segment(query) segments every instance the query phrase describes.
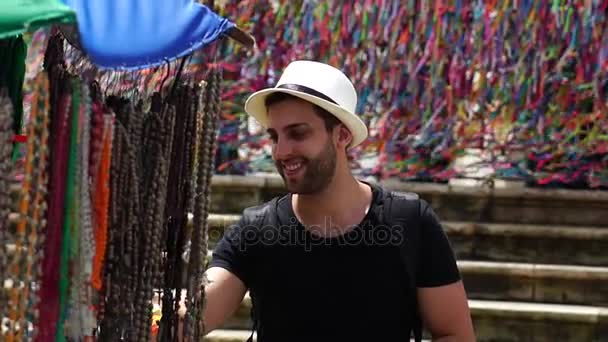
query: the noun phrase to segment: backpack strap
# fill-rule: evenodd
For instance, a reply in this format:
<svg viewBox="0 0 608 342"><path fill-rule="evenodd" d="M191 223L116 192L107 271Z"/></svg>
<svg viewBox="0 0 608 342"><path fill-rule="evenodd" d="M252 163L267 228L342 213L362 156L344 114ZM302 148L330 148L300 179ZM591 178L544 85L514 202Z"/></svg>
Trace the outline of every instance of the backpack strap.
<svg viewBox="0 0 608 342"><path fill-rule="evenodd" d="M383 221L391 226L398 226L401 230L402 237L400 251L406 274L408 278L411 304L414 309L412 327L415 341L420 342L422 339L422 322L418 308L416 280L418 259L418 252L420 236L421 215L423 208L422 202L417 194L407 192L387 191L385 195L383 209Z"/></svg>

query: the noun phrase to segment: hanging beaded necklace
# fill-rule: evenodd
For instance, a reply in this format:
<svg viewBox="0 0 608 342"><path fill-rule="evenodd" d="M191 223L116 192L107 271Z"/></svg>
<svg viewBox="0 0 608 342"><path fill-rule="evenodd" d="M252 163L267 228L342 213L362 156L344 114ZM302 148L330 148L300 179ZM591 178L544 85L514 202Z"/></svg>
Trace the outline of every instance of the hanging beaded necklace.
<svg viewBox="0 0 608 342"><path fill-rule="evenodd" d="M106 284L104 291L105 302L101 324L100 340L105 341L120 340L125 337L125 331L133 322L131 307L133 297L127 297L129 289L125 288L126 278L129 271L123 240L124 239L123 228L132 226L129 222L133 222L133 215L129 215L129 207L128 196L133 193L134 180L129 178L132 168L128 160L130 147L127 129L123 124L124 118L123 108L119 103L115 103L113 98L108 100L108 105L113 108L116 115L115 126L115 134L112 145L110 184L110 200L109 225L107 231L107 248L104 275ZM130 334L128 340L133 340ZM135 274L136 278L140 274Z"/></svg>
<svg viewBox="0 0 608 342"><path fill-rule="evenodd" d="M175 109L171 106L164 107L161 112L155 112L144 114L141 105L134 106L128 101L116 98L109 98L108 104L116 114L116 134L113 146L112 162L110 217L110 226L108 232L108 247L106 269L106 308L101 326L101 339L126 338L131 341L149 340L153 290L161 286L163 279L162 254L164 247L161 243L164 233L168 170L175 123Z"/></svg>
<svg viewBox="0 0 608 342"><path fill-rule="evenodd" d="M75 198L77 205L77 215L74 215L75 225L80 229L71 229L72 241L70 248L70 256L72 267L70 280L69 307L67 327L67 336L72 340L82 340L87 336L91 336L97 324L92 308L93 303L91 289L89 281L91 277L95 247L95 242L93 232L93 227L89 173L89 155L91 106L88 86L80 82L81 92L81 98L79 111L80 123L77 152L76 174L77 184Z"/></svg>
<svg viewBox="0 0 608 342"><path fill-rule="evenodd" d="M90 151L91 139L90 135L91 129L91 115L92 105L88 86L82 83L83 103L83 132L81 146L80 173L81 194L80 199L81 209L80 213L81 217L80 262L79 267L81 271L78 281L79 301L79 315L81 322L79 340L84 337L91 336L97 324L93 309L93 299L90 281L93 269L93 261L95 249L95 243L93 225L94 225L92 203L91 189L92 183L89 175Z"/></svg>
<svg viewBox="0 0 608 342"><path fill-rule="evenodd" d="M220 104L220 89L222 74L215 69L208 80L204 100L204 110L202 142L199 146L199 162L203 166L198 168L196 191L196 198L194 202L194 210L191 253L189 260L187 298L186 303L188 307L185 336L188 341L199 341L205 330L202 318L202 312L205 302L203 272L206 266L205 262L208 250L207 241L208 224L207 220L210 206L210 185L214 167L214 161Z"/></svg>
<svg viewBox="0 0 608 342"><path fill-rule="evenodd" d="M38 303L38 278L40 274L40 253L45 225L47 182L46 172L48 157L47 143L48 135L48 110L49 106L48 89L48 80L45 73L40 73L36 78L34 84L34 94L29 122L27 127L28 139L26 146L26 152L23 181L21 185L18 203L18 217L14 235L11 239L15 245L14 253L9 258L8 275L12 281L8 305L9 311L9 323L10 327L5 337L7 342L21 341L25 338L32 338L29 334L32 322L36 321L38 316L35 307Z"/></svg>
<svg viewBox="0 0 608 342"><path fill-rule="evenodd" d="M11 153L12 151L12 138L13 134L12 123L13 108L10 99L2 92L0 95L0 336L3 335L3 331L10 327L3 327L3 320L7 315L9 304L7 293L4 282L9 273L8 264L9 260L7 246L9 242L9 216L12 210L12 202L10 192L10 185L13 178L12 173Z"/></svg>
<svg viewBox="0 0 608 342"><path fill-rule="evenodd" d="M113 116L109 113L100 124L102 126L101 143L101 148L98 171L91 177L95 185L94 200L94 210L96 226L95 229L95 251L91 281L93 288L98 291L94 300L96 304L98 322L103 321L105 310L104 290L103 285L102 275L104 268L106 255L108 236L109 211L110 195L110 172L112 156L111 155L112 151L114 131ZM100 110L99 106L95 110Z"/></svg>
<svg viewBox="0 0 608 342"><path fill-rule="evenodd" d="M50 158L53 162L50 167L49 186L49 204L47 218L47 227L45 241L40 294L39 313L37 341L47 341L55 338L57 330L57 324L59 317L59 272L61 249L63 211L65 199L66 177L68 146L69 126L68 122L70 109L71 97L65 86L66 74L60 66L51 66L49 73L51 88L51 134L49 138L51 149Z"/></svg>
<svg viewBox="0 0 608 342"><path fill-rule="evenodd" d="M164 232L163 241L166 241L166 253L163 261L164 269L164 286L162 296L162 317L158 337L159 341L176 341L179 337L176 330L179 320L177 315L185 273L182 256L187 238L187 213L191 211L194 189L193 177L195 173L193 166L196 158L196 146L201 131L197 129L200 122L198 96L202 89L200 86L183 85L175 89L171 104L175 106L177 114L181 119L176 122L171 159L167 197L166 221L167 228Z"/></svg>
<svg viewBox="0 0 608 342"><path fill-rule="evenodd" d="M111 170L109 180L110 185L108 226L106 233L106 241L107 249L104 256L105 262L103 266L103 276L99 280L105 282L103 290L103 296L100 303L101 309L98 318L100 321L100 333L99 337L101 341L105 341L120 340L121 333L118 324L120 324L118 307L120 303L120 286L117 280L119 273L117 258L117 249L115 240L117 239L116 228L122 226L122 209L118 204L119 192L121 188L119 182L124 172L122 161L125 144L125 135L124 128L120 122L116 121L112 146L110 168ZM96 253L97 258L96 263L98 266L101 257L100 253ZM98 279L94 272L94 284L96 284ZM100 234L104 234L103 230Z"/></svg>
<svg viewBox="0 0 608 342"><path fill-rule="evenodd" d="M36 114L35 122L30 118L30 131L33 135L31 143L27 142L29 151L30 145L34 156L32 185L29 197L30 203L30 209L31 227L28 238L30 245L28 250L29 254L28 273L31 272L29 282L32 288L27 309L27 316L29 321L36 322L38 317L36 307L39 301L38 283L41 272L42 250L45 239L48 185L48 176L47 172L49 160L48 140L49 136L49 116L50 100L48 95L49 83L46 73L40 73L35 80L34 91L38 94L33 98L38 102L35 108ZM37 331L34 326L33 333Z"/></svg>

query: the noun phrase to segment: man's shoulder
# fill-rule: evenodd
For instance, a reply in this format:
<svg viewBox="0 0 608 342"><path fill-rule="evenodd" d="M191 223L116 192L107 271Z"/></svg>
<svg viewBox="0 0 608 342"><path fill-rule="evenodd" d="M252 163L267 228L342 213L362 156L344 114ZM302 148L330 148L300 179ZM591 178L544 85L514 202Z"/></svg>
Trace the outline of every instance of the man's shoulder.
<svg viewBox="0 0 608 342"><path fill-rule="evenodd" d="M389 191L394 200L420 200L420 197L418 193L400 190L391 190Z"/></svg>
<svg viewBox="0 0 608 342"><path fill-rule="evenodd" d="M391 198L391 200L420 200L420 197L418 193L413 192L403 189L397 190L399 189L390 188L385 185L378 183L373 183L369 183L374 190L374 191L378 193L377 199L381 204L387 198Z"/></svg>
<svg viewBox="0 0 608 342"><path fill-rule="evenodd" d="M419 218L422 213L424 213L429 205L418 193L410 191L406 189L396 189L387 187L381 184L374 184L375 190L378 194L375 198L375 205L379 205L384 207L383 212L387 220L400 219L405 219L410 220Z"/></svg>
<svg viewBox="0 0 608 342"><path fill-rule="evenodd" d="M242 213L242 217L247 220L251 221L262 217L266 215L272 208L273 199L269 201L256 205L245 208Z"/></svg>
<svg viewBox="0 0 608 342"><path fill-rule="evenodd" d="M269 213L273 210L276 210L276 207L279 201L286 196L277 196L267 201L253 206L247 207L244 209L242 214L243 218L249 221L257 220L262 219Z"/></svg>

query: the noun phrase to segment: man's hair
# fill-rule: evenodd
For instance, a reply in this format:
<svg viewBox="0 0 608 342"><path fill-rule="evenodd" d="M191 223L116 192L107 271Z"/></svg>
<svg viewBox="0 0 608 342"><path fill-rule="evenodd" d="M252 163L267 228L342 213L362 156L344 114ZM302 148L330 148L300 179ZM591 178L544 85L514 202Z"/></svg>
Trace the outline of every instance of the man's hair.
<svg viewBox="0 0 608 342"><path fill-rule="evenodd" d="M331 132L333 128L340 124L341 122L338 118L326 110L319 106L311 103L316 114L324 121L325 127L328 132ZM265 101L265 105L267 109L272 105L276 104L283 101L290 99L294 99L306 101L290 94L280 92L276 92L266 97Z"/></svg>

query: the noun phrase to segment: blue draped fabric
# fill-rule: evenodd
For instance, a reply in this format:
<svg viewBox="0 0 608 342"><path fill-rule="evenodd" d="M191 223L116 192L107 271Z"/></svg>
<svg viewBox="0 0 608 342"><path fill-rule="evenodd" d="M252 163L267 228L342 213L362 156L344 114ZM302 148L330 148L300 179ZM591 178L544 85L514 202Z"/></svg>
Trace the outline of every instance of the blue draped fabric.
<svg viewBox="0 0 608 342"><path fill-rule="evenodd" d="M207 7L190 0L63 0L65 4L71 7L77 14L78 28L81 46L92 62L103 68L128 70L151 67L182 57L215 41L223 33L234 26L232 22L218 15Z"/></svg>

